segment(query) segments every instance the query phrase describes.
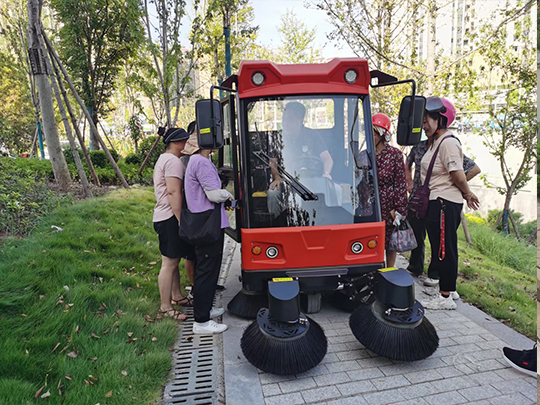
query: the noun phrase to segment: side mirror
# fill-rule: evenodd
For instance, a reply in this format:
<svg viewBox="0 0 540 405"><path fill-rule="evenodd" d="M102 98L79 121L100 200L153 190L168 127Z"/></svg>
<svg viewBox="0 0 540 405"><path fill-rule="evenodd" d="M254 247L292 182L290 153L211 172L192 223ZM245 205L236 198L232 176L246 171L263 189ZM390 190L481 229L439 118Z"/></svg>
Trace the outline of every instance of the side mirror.
<svg viewBox="0 0 540 405"><path fill-rule="evenodd" d="M426 102L426 98L422 96L415 96L414 105L414 111L411 111L412 103L412 96L407 96L402 99L398 117L397 138L397 143L402 146L406 146L418 144L420 141Z"/></svg>
<svg viewBox="0 0 540 405"><path fill-rule="evenodd" d="M224 143L222 122L221 117L221 108L219 100L213 100L213 104L210 100L206 99L204 100L198 100L195 105L196 113L196 121L198 130L197 135L198 144L201 149L218 149L222 147Z"/></svg>

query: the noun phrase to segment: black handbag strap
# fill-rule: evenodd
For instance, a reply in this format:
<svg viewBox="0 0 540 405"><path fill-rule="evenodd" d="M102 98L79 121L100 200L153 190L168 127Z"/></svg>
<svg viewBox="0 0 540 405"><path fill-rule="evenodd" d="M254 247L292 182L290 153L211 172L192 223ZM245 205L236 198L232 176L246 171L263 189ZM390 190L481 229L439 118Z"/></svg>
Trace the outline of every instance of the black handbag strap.
<svg viewBox="0 0 540 405"><path fill-rule="evenodd" d="M179 159L181 160L185 167L184 177L182 180L182 185L181 189L182 193L182 210L189 210L189 208L187 202L185 191L185 185L186 175L187 169L191 155L185 155L187 156L183 156ZM213 202L214 208L215 209L221 205Z"/></svg>

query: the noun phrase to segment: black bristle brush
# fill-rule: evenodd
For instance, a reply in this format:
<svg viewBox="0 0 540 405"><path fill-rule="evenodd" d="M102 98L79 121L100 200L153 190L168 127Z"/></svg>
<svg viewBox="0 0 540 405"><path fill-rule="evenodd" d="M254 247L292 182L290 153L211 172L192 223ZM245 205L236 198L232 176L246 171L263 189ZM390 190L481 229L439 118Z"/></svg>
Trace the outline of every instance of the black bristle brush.
<svg viewBox="0 0 540 405"><path fill-rule="evenodd" d="M268 298L266 293L255 294L253 293L246 293L243 289L228 303L227 308L230 313L241 318L248 319L255 319L259 310L264 307L268 307Z"/></svg>
<svg viewBox="0 0 540 405"><path fill-rule="evenodd" d="M308 317L304 318L308 321L301 325L297 324L270 323L266 320L261 323L256 320L245 330L241 340L241 348L247 360L253 365L264 372L279 375L285 375L298 374L309 370L321 362L327 352L327 339L320 325ZM258 318L268 309L264 308L259 314ZM284 328L279 331L280 327Z"/></svg>
<svg viewBox="0 0 540 405"><path fill-rule="evenodd" d="M434 327L425 316L420 321L413 324L398 324L387 320L377 301L372 304L358 307L351 315L349 321L351 330L360 343L370 350L381 356L394 360L403 361L414 361L427 358L437 350L439 342L438 336Z"/></svg>

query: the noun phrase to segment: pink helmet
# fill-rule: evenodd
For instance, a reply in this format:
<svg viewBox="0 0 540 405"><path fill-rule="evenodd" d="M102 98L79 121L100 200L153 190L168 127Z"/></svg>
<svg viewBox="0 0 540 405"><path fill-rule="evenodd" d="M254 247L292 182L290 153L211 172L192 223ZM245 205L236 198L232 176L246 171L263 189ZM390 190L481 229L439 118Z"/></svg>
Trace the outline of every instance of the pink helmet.
<svg viewBox="0 0 540 405"><path fill-rule="evenodd" d="M438 114L442 117L444 117L442 124L439 128L447 128L451 125L454 120L456 116L456 111L454 106L449 100L444 98L440 98L436 96L426 98L426 112L434 114Z"/></svg>
<svg viewBox="0 0 540 405"><path fill-rule="evenodd" d="M446 117L447 120L446 125L447 128L452 124L455 119L456 115L456 111L454 105L449 100L445 98L441 98L442 103L443 103L446 108L446 112L440 114L445 117Z"/></svg>

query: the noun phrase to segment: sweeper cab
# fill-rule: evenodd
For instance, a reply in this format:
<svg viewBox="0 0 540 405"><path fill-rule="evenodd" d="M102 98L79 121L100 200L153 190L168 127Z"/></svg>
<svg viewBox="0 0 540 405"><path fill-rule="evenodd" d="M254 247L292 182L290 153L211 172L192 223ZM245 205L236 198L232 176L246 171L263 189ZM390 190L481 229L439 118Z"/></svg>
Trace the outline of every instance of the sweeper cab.
<svg viewBox="0 0 540 405"><path fill-rule="evenodd" d="M209 100L200 100L195 104L199 146L208 149L219 149L218 169L226 188L235 196L226 233L241 244L242 267L241 272L242 290L228 305L229 312L247 318L257 318L242 338L242 349L248 360L264 371L280 374L297 373L317 365L326 353L326 339L320 327L304 313L319 312L322 294L335 292L336 299L355 311L351 317L351 327L356 337L367 347L380 354L400 360L423 358L432 354L436 347L411 355L401 353L406 349L392 347L393 342L386 342L376 331L391 336L380 328L395 328L397 333L417 332L430 326L423 316L423 308L414 298L412 277L404 270L384 268L385 224L381 216L369 89L397 85L410 85L412 92L401 101L396 133L398 145L412 145L419 142L426 98L417 95L414 80L401 80L379 71L369 71L367 61L360 59L335 59L325 64L279 65L266 61L243 61L237 75L231 76L219 86L212 86ZM282 358L295 343L303 354L301 359ZM306 341L317 353L310 357L304 353ZM368 337L355 325L368 322ZM219 101L213 98L215 89L225 94ZM374 347L382 340L386 348ZM270 349L261 351L261 345Z"/></svg>

